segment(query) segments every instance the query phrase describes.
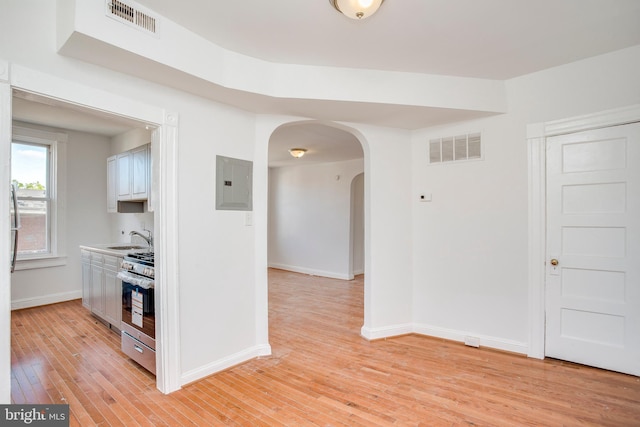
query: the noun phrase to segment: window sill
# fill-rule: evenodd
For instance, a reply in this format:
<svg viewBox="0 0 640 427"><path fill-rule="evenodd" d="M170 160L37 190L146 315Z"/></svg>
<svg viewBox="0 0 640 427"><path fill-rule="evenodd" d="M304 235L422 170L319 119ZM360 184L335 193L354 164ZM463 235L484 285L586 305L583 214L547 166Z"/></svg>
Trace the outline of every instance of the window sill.
<svg viewBox="0 0 640 427"><path fill-rule="evenodd" d="M38 258L22 259L18 259L16 263L15 270L16 271L35 269L62 266L67 264L67 256L56 256L58 257Z"/></svg>

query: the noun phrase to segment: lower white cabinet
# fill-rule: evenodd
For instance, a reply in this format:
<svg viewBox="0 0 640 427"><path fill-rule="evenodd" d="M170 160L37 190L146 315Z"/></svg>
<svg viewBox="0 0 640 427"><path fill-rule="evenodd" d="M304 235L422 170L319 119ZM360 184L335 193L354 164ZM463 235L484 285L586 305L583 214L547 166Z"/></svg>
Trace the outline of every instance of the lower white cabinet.
<svg viewBox="0 0 640 427"><path fill-rule="evenodd" d="M82 302L84 307L90 310L91 308L91 252L86 250L81 250L82 270Z"/></svg>
<svg viewBox="0 0 640 427"><path fill-rule="evenodd" d="M91 312L99 317L104 318L104 310L105 304L104 299L104 281L103 260L103 256L98 254L92 254L91 259L90 271L91 283Z"/></svg>
<svg viewBox="0 0 640 427"><path fill-rule="evenodd" d="M122 281L116 277L123 259L111 256L105 256L103 269L104 291L104 317L110 324L115 326L119 330L121 329L122 305Z"/></svg>
<svg viewBox="0 0 640 427"><path fill-rule="evenodd" d="M120 330L121 326L122 282L116 277L123 258L85 250L83 248L82 255L83 305L87 308L95 315L99 317L112 326Z"/></svg>

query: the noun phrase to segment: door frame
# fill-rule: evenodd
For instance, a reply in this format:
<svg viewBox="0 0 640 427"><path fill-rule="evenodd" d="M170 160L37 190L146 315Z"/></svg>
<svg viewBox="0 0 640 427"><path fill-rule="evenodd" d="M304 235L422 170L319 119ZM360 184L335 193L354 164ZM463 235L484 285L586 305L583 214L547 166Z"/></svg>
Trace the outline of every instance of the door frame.
<svg viewBox="0 0 640 427"><path fill-rule="evenodd" d="M546 141L548 137L632 123L640 121L640 103L631 106L599 112L592 114L557 120L527 125L528 165L528 265L529 273L528 278L529 320L528 343L528 356L533 358L544 359L545 355L545 298L546 264Z"/></svg>
<svg viewBox="0 0 640 427"><path fill-rule="evenodd" d="M178 113L99 89L80 84L5 61L0 59L0 138L0 153L9 154L11 139L11 99L13 89L19 89L48 98L56 99L89 109L127 117L157 127L152 142L152 150L158 161L153 178L157 183L152 190L156 219L154 227L159 235L155 245L158 250L156 274L156 280L164 284L156 294L162 315L159 320L159 327L157 355L159 362L156 385L159 390L166 394L181 388L179 317L178 235L178 196L177 191L179 118ZM8 263L1 262L0 270L0 294L2 301L0 305L0 335L5 337L2 342L10 344L10 325L10 291L11 281ZM0 403L10 403L10 345L0 352ZM9 236L8 216L2 215L0 235L0 240L8 242ZM9 190L3 185L0 189L0 207L8 211ZM9 182L9 155L2 155L3 169L1 173L5 183ZM8 259L8 243L0 251L1 258Z"/></svg>

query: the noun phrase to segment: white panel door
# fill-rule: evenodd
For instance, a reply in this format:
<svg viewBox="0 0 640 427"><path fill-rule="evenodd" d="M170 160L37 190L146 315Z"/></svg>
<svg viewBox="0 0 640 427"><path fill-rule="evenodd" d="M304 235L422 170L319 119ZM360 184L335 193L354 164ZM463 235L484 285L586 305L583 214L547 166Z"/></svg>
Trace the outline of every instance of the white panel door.
<svg viewBox="0 0 640 427"><path fill-rule="evenodd" d="M626 125L547 138L547 259L546 286L546 356L640 376L640 123Z"/></svg>

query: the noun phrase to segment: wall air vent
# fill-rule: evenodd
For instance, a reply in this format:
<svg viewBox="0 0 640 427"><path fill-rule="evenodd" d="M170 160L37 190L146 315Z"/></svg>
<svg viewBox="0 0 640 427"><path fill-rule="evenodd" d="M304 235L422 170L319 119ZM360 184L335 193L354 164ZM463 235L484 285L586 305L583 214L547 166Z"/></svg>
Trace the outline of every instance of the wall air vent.
<svg viewBox="0 0 640 427"><path fill-rule="evenodd" d="M143 9L133 1L106 0L106 15L109 17L133 27L144 31L154 35L158 35L158 19Z"/></svg>
<svg viewBox="0 0 640 427"><path fill-rule="evenodd" d="M429 163L440 163L456 161L482 159L481 140L481 133L472 133L474 134L461 135L453 137L436 138L429 141Z"/></svg>

